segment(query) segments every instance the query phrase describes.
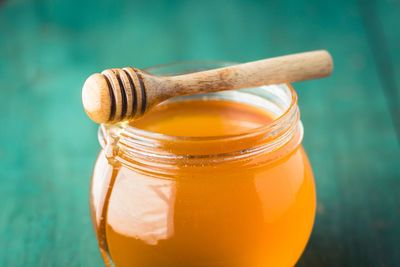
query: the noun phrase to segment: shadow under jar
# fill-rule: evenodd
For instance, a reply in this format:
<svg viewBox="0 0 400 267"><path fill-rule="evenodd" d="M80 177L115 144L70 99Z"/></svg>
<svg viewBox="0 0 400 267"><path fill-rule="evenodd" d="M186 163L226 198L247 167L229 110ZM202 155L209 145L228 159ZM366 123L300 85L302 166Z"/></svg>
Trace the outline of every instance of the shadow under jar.
<svg viewBox="0 0 400 267"><path fill-rule="evenodd" d="M90 192L90 205L93 222L102 256L107 266L141 266L222 266L231 267L294 266L305 247L313 226L316 203L314 180L308 159L301 145L303 130L299 117L296 93L290 85L282 84L248 89L182 97L170 100L160 105L138 122L113 125L101 125L99 129L99 139L101 146L94 168ZM152 73L165 76L227 66L222 62L193 62L167 65L147 69ZM180 132L192 135L170 135L150 131L151 127L162 129L163 117L168 117L171 108L177 112L166 133L174 133L174 127L184 129ZM204 112L221 113L216 120L207 122L207 117L201 117ZM182 121L191 112L197 113L186 122ZM224 117L235 122L225 124ZM206 106L211 103L219 107Z"/></svg>

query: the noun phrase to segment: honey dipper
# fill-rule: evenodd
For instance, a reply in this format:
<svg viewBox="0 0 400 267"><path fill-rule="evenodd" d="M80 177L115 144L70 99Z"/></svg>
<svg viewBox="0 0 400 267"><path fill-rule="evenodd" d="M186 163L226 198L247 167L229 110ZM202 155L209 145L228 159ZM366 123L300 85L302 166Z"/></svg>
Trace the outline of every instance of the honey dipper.
<svg viewBox="0 0 400 267"><path fill-rule="evenodd" d="M331 74L333 67L332 57L326 50L318 50L250 62L216 69L168 77L153 75L139 69L130 67L119 69L115 68L91 75L86 81L82 89L82 100L85 111L92 120L98 123L112 123L139 118L154 106L170 98L179 96L262 86L272 84L289 83L326 77Z"/></svg>

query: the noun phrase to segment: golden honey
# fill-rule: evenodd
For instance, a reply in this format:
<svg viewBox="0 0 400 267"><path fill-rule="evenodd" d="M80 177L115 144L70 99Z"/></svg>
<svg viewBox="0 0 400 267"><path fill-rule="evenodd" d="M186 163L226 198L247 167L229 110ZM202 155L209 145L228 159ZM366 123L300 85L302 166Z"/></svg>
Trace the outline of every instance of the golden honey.
<svg viewBox="0 0 400 267"><path fill-rule="evenodd" d="M113 125L102 125L99 130L99 140L102 147L98 155L93 172L90 194L91 211L94 227L102 256L107 266L158 267L166 266L261 267L294 266L305 247L313 226L316 202L313 176L307 156L301 145L304 130L300 121L296 94L291 86L282 84L244 90L215 93L177 98L157 106L138 121ZM190 63L149 70L156 74L167 75L225 66L220 64L208 65Z"/></svg>

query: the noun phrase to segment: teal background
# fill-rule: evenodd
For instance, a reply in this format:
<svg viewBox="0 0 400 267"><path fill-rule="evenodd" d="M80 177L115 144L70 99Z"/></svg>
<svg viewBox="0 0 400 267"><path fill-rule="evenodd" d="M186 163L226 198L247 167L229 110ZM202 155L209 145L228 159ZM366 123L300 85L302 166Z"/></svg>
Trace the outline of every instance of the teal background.
<svg viewBox="0 0 400 267"><path fill-rule="evenodd" d="M241 62L316 49L328 49L336 62L334 72L330 78L294 84L298 92L305 131L304 144L314 169L318 198L317 215L314 230L306 250L297 266L400 266L400 260L400 59L400 1L298 1L292 0L270 1L241 0L190 1L84 1L17 0L0 2L0 266L103 266L89 217L88 192L91 171L98 147L97 126L87 118L81 105L80 93L85 78L106 68L130 66L142 68L157 64L183 60L207 59L228 60Z"/></svg>

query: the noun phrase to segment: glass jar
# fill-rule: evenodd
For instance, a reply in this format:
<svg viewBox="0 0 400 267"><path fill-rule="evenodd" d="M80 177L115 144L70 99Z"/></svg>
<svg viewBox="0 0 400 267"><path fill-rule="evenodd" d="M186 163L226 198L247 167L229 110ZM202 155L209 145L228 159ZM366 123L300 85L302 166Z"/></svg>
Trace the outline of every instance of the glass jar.
<svg viewBox="0 0 400 267"><path fill-rule="evenodd" d="M90 192L90 205L93 222L102 256L107 266L218 266L252 267L259 266L294 266L304 249L312 229L315 213L316 201L313 175L308 159L301 145L304 130L300 121L296 93L288 83L248 89L182 97L168 101L180 101L184 99L217 99L243 103L265 109L276 117L270 124L239 134L209 137L171 136L141 130L124 123L113 125L101 125L99 129L99 139L101 146L94 168ZM193 62L167 65L148 69L151 73L168 76L226 66L226 62Z"/></svg>

